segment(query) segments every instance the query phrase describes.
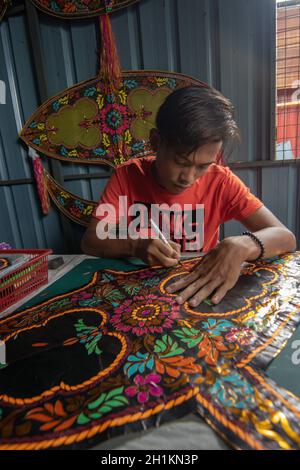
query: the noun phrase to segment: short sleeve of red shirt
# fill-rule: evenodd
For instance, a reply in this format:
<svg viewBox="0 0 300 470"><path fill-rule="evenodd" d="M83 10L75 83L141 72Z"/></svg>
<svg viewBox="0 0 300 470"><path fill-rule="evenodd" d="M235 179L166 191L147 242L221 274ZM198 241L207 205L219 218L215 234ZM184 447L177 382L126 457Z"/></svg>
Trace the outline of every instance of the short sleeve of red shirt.
<svg viewBox="0 0 300 470"><path fill-rule="evenodd" d="M252 194L249 188L228 168L226 168L225 177L223 184L222 198L223 206L223 221L225 222L231 219L241 221L254 213L258 209L263 206L262 201Z"/></svg>
<svg viewBox="0 0 300 470"><path fill-rule="evenodd" d="M110 178L98 203L98 204L93 213L93 217L97 218L97 219L101 220L102 218L97 211L101 204L109 204L113 205L116 211L117 220L119 220L119 196L123 196L127 194L124 189L124 184L122 167L117 168Z"/></svg>

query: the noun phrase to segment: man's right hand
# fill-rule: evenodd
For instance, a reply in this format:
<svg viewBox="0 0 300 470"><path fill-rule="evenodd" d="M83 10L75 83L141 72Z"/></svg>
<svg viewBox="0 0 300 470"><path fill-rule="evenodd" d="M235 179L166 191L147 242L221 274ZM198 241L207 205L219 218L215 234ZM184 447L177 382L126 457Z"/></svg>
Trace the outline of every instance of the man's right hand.
<svg viewBox="0 0 300 470"><path fill-rule="evenodd" d="M153 239L141 239L133 240L134 252L134 256L141 259L150 266L159 265L166 267L171 267L177 265L180 258L180 244L174 242L169 240L168 242L172 248L169 247L163 240L159 239Z"/></svg>

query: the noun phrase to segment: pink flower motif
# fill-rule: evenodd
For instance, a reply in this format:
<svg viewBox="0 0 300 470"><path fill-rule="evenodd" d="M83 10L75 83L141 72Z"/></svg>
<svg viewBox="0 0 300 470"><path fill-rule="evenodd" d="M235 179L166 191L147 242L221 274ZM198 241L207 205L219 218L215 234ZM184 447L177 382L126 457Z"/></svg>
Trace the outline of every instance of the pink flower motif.
<svg viewBox="0 0 300 470"><path fill-rule="evenodd" d="M131 398L137 395L137 399L140 404L146 403L149 399L149 395L154 397L158 397L163 394L163 390L158 384L161 380L161 376L156 374L150 374L145 377L137 374L134 380L135 385L125 388L125 394Z"/></svg>
<svg viewBox="0 0 300 470"><path fill-rule="evenodd" d="M146 279L152 278L158 275L157 274L154 270L146 270L144 271L143 271L139 273L139 278L141 279L143 279L148 278Z"/></svg>
<svg viewBox="0 0 300 470"><path fill-rule="evenodd" d="M129 121L127 115L127 111L125 106L118 104L114 103L105 106L100 112L100 130L105 133L115 135L120 135L124 133L128 129L129 125Z"/></svg>
<svg viewBox="0 0 300 470"><path fill-rule="evenodd" d="M163 330L172 328L174 321L179 315L180 306L176 304L175 300L167 296L161 296L157 297L153 294L149 294L144 296L135 296L131 299L126 299L122 304L115 308L111 321L114 327L119 331L128 332L130 331L138 336L151 333L162 333Z"/></svg>

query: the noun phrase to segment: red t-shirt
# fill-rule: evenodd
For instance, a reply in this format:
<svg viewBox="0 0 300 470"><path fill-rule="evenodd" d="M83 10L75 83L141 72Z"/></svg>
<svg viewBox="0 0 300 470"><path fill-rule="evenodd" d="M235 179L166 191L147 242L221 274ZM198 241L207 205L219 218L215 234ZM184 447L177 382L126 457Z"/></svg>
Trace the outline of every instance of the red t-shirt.
<svg viewBox="0 0 300 470"><path fill-rule="evenodd" d="M116 210L117 220L119 216L119 196L127 196L127 207L135 203L141 203L148 207L152 204L178 204L182 207L186 204L191 204L193 208L202 203L204 211L204 224L203 231L204 237L203 246L199 251L207 252L217 245L219 237L219 225L231 219L241 221L249 216L264 204L254 196L241 180L228 168L213 163L206 172L196 180L194 184L179 194L172 194L157 183L153 176L152 167L156 156L149 156L132 159L118 167L110 179L92 216L100 220L104 217L99 215L99 204L112 204ZM175 238L171 228L171 238L181 243L183 252L185 250L184 242Z"/></svg>

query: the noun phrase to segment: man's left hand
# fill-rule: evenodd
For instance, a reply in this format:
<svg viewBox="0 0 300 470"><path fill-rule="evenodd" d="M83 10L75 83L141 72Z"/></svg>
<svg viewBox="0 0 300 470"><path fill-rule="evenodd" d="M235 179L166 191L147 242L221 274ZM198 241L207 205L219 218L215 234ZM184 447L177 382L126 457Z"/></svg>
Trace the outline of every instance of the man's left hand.
<svg viewBox="0 0 300 470"><path fill-rule="evenodd" d="M216 304L220 302L224 297L228 290L232 288L237 282L240 275L242 263L247 259L248 252L245 243L245 237L235 236L237 237L229 237L223 240L212 250L202 258L201 262L196 264L190 273L185 276L181 279L173 283L166 289L168 293L173 293L182 290L175 299L180 305L189 300L190 306L196 307L213 293L212 302Z"/></svg>

